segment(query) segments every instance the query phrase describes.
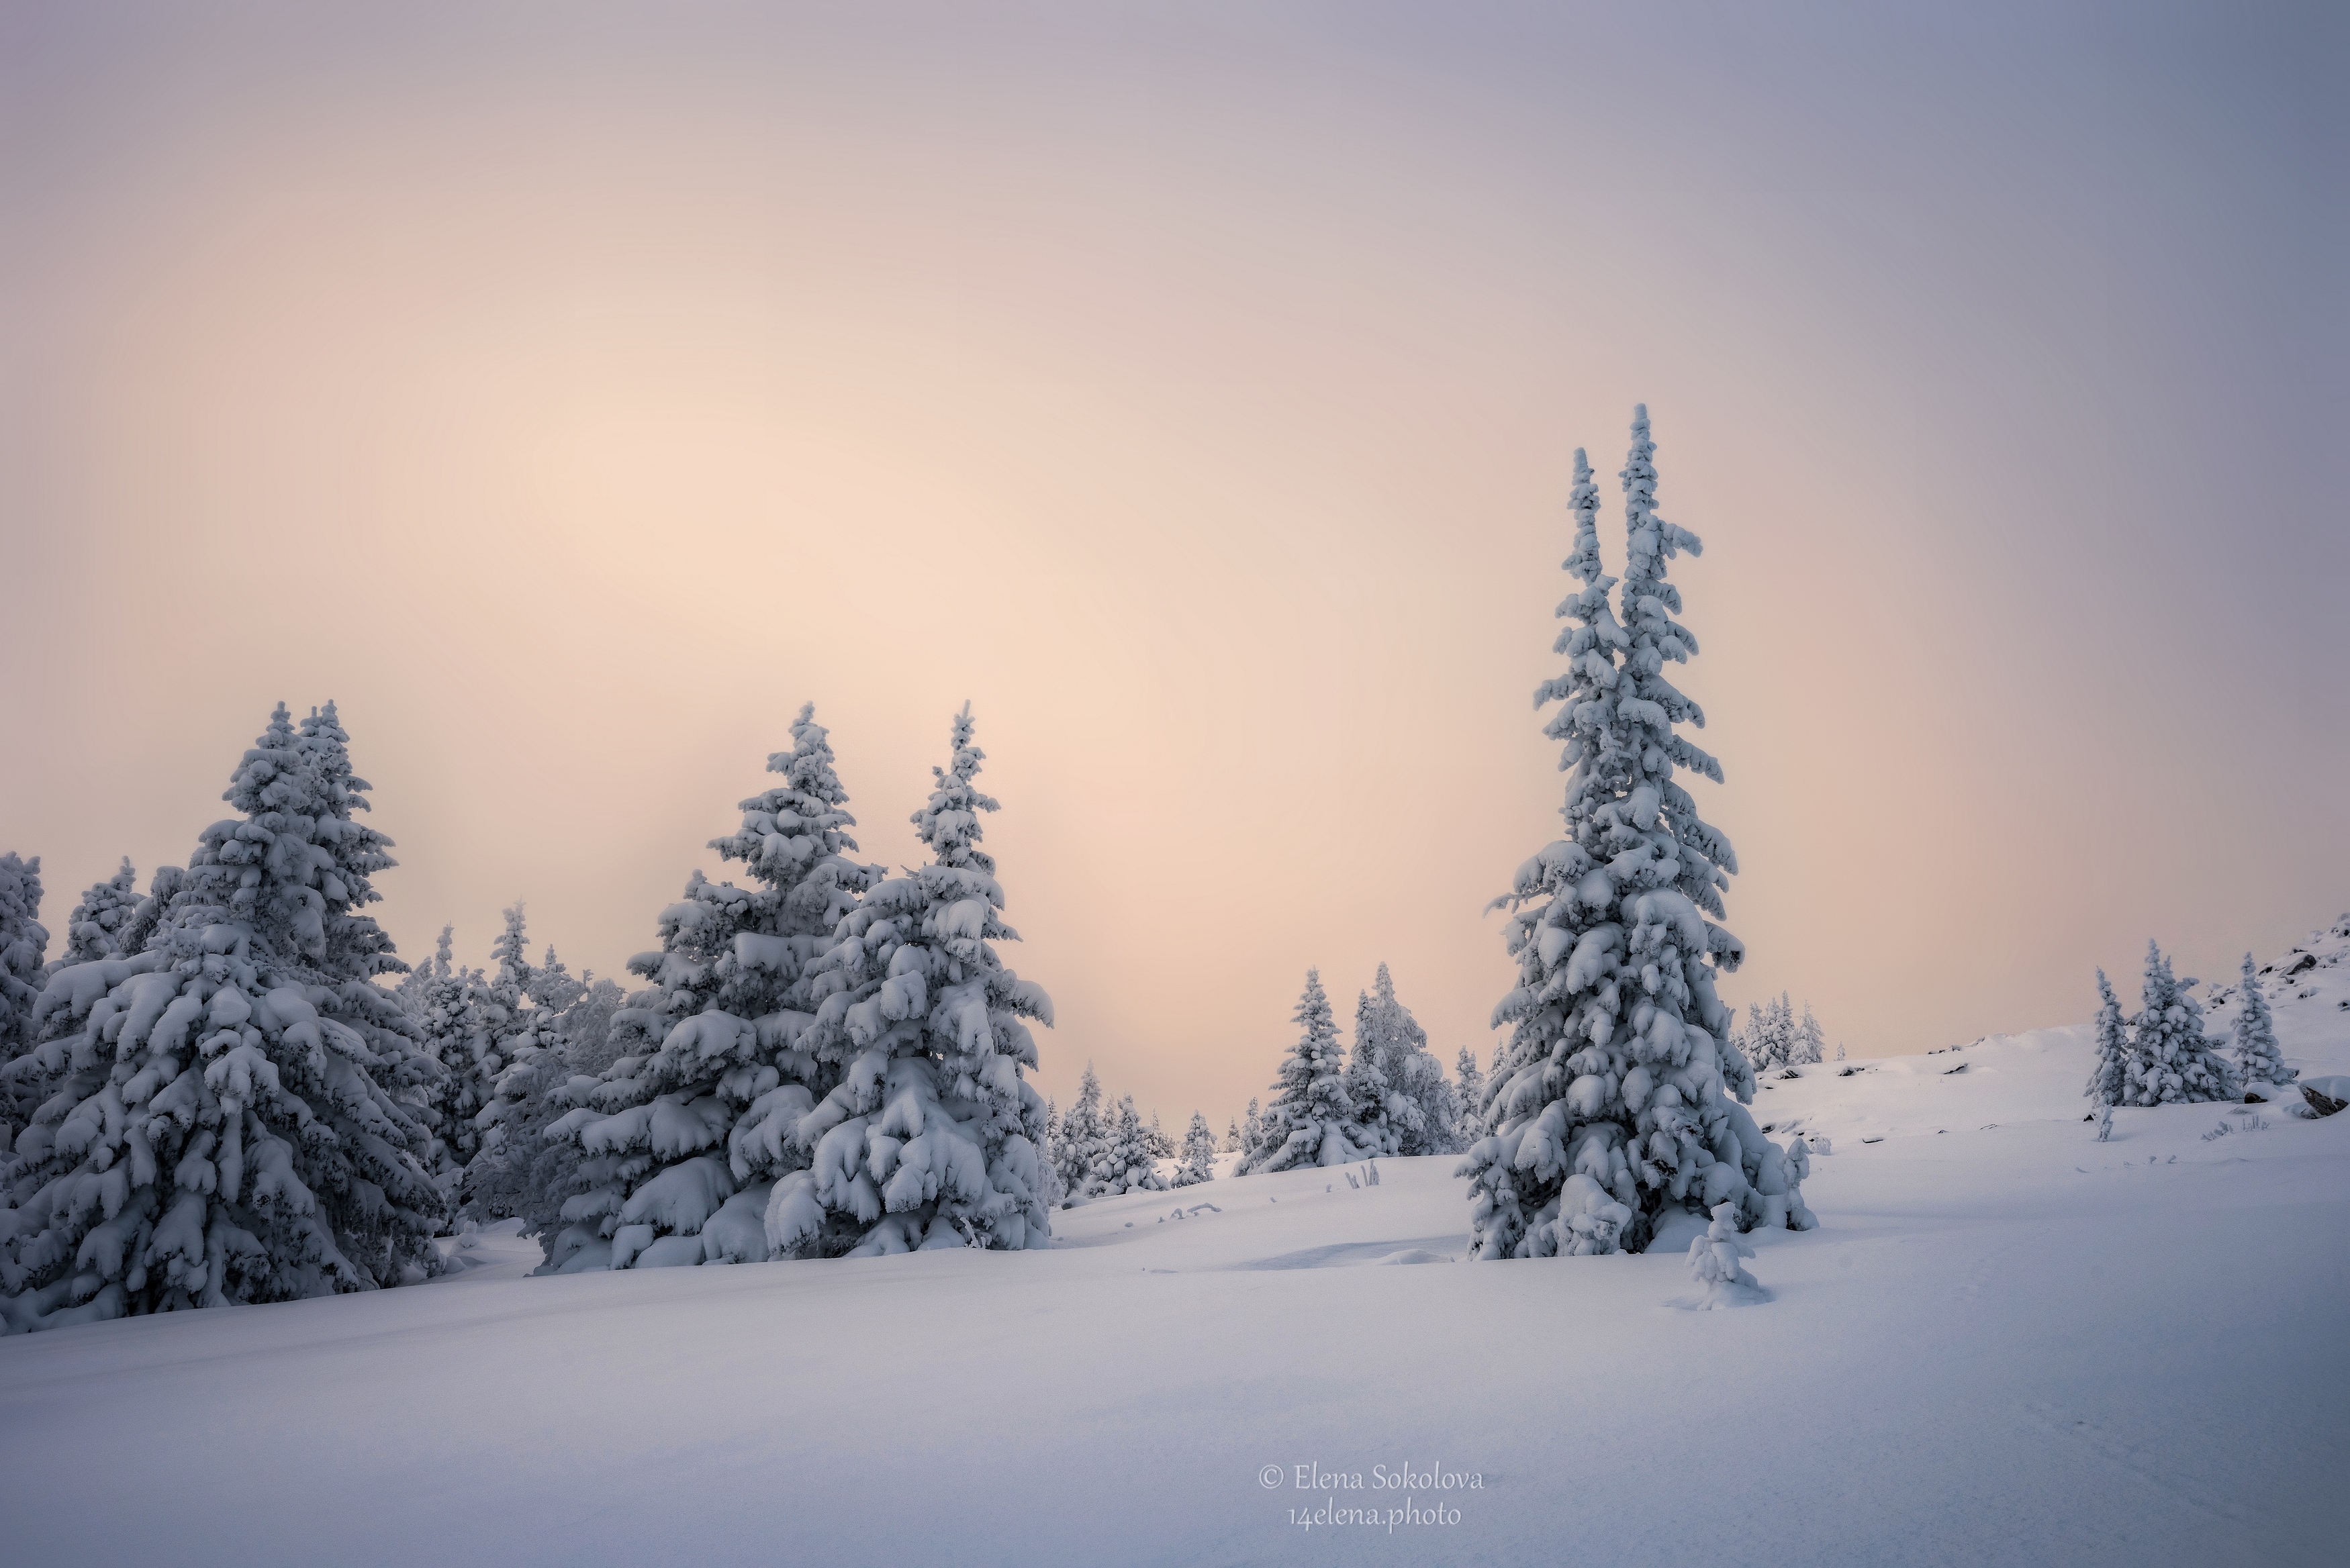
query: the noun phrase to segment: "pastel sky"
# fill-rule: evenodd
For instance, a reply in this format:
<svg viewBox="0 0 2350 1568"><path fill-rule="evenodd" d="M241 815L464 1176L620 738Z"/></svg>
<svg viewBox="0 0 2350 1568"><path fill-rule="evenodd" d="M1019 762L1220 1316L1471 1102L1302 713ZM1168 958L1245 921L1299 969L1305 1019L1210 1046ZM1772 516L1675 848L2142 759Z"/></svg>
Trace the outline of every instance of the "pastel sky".
<svg viewBox="0 0 2350 1568"><path fill-rule="evenodd" d="M1606 483L1603 549L1621 566L1617 471L1635 400L1656 419L1663 513L1707 542L1673 571L1703 652L1684 672L1728 781L1697 791L1741 855L1729 921L1752 951L1732 1001L1790 991L1859 1055L2087 1016L2095 965L2131 975L2149 935L2209 977L2350 905L2343 396L2343 21L2325 6L1315 5L90 5L29 0L0 12L0 846L44 857L52 927L118 858L183 861L270 705L338 700L400 859L380 913L411 958L447 920L477 963L513 899L573 965L617 971L752 793L803 698L831 728L868 857L901 865L954 709L973 702L1017 968L1057 1000L1041 1083L1065 1099L1085 1062L1170 1120L1230 1115L1268 1083L1309 963L1347 1012L1383 959L1444 1056L1475 1046L1512 972L1484 904L1556 829L1562 782L1529 694L1552 670L1571 452L1584 444Z"/></svg>

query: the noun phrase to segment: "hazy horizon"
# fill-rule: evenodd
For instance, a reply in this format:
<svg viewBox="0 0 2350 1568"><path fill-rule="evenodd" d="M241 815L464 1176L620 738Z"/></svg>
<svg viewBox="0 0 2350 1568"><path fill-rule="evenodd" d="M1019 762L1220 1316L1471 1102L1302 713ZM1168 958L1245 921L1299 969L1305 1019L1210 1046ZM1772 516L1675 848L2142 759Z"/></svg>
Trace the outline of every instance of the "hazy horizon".
<svg viewBox="0 0 2350 1568"><path fill-rule="evenodd" d="M1721 990L1737 1005L1786 990L1856 1055L1907 1052L2090 1015L2098 964L2129 992L2148 936L2212 981L2350 908L2340 421L2340 21L2314 5L2204 14L2111 5L1917 12L1616 7L937 7L88 8L36 3L1 14L0 617L0 847L42 857L49 929L119 861L183 863L270 706L338 702L398 858L377 911L412 961L449 920L476 964L515 899L571 966L616 974L735 821L805 699L831 731L866 858L900 866L955 709L972 701L1016 969L1055 998L1039 1085L1065 1101L1086 1061L1177 1129L1197 1106L1218 1126L1270 1081L1308 964L1345 1018L1383 960L1449 1067L1512 981L1489 900L1556 830L1563 779L1529 695L1555 669L1571 452L1589 449L1609 571L1622 570L1619 469L1634 402L1655 419L1662 514L1706 541L1671 568L1702 652L1676 677L1704 706L1727 783L1691 788L1739 851L1726 920L1751 955Z"/></svg>

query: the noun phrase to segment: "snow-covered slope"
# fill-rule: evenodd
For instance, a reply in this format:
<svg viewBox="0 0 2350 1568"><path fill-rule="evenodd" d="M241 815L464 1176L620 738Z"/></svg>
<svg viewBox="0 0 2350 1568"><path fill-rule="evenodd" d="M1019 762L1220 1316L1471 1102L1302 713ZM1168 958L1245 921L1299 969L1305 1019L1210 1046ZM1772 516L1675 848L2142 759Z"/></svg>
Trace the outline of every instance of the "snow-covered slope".
<svg viewBox="0 0 2350 1568"><path fill-rule="evenodd" d="M1725 1314L1671 1310L1690 1284L1679 1255L1462 1263L1468 1220L1453 1158L1379 1161L1377 1186L1306 1169L1111 1199L1055 1214L1055 1249L527 1279L534 1249L500 1229L479 1236L448 1282L366 1296L117 1322L0 1342L0 1536L10 1562L454 1563L2178 1563L2340 1562L2339 1482L2350 1464L2350 1113L2321 1121L2206 1105L2122 1112L2107 1144L2085 1122L2085 1032L2050 1029L1919 1058L1823 1064L1756 1096L1758 1118L1829 1136L1805 1191L1822 1229L1754 1236L1767 1305ZM2318 996L2278 999L2288 1058L2310 1072L2350 1069L2350 1033L2323 1009L2348 972L2326 966Z"/></svg>

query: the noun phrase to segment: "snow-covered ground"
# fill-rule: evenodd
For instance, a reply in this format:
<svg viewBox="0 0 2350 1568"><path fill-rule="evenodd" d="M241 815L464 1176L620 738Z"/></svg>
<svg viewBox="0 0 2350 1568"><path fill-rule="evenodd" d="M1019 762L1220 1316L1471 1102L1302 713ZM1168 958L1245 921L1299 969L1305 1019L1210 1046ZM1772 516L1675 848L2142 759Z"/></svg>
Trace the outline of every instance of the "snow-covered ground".
<svg viewBox="0 0 2350 1568"><path fill-rule="evenodd" d="M2123 1111L2106 1144L2083 1121L2087 1030L2059 1028L1916 1057L1811 1066L1756 1095L1757 1119L1828 1137L1805 1192L1821 1229L1753 1236L1767 1305L1697 1314L1662 1304L1690 1288L1675 1252L1467 1265L1465 1203L1451 1159L1381 1162L1378 1186L1303 1170L1110 1200L1056 1214L1056 1249L526 1279L537 1249L501 1231L477 1236L444 1282L380 1294L104 1324L0 1341L0 1554L11 1563L2211 1563L2343 1562L2350 1449L2350 1120L2207 1106ZM2286 1058L2308 1073L2350 1072L2350 966L2324 962L2277 992Z"/></svg>

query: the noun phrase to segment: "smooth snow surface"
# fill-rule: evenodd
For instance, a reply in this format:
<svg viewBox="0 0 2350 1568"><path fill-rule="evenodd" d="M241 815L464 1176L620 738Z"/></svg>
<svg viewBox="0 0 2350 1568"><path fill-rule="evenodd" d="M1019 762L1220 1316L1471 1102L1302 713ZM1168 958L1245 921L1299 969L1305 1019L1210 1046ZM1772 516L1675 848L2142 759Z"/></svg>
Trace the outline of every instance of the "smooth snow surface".
<svg viewBox="0 0 2350 1568"><path fill-rule="evenodd" d="M1815 1064L1756 1094L1756 1120L1828 1135L1804 1189L1821 1229L1748 1235L1768 1303L1742 1312L1681 1312L1693 1220L1643 1254L1467 1263L1468 1204L1451 1158L1381 1160L1376 1187L1315 1167L1056 1210L1050 1252L969 1251L528 1279L536 1249L503 1225L446 1248L462 1272L410 1290L99 1324L0 1341L0 1537L10 1563L2327 1563L2343 1562L2342 1482L2350 1467L2350 1120L2202 1106L2119 1110L2108 1144L2085 1122L2086 1029L1994 1039L1932 1056ZM2334 992L2276 1002L2286 1060L2308 1075L2350 1071ZM1434 1472L1478 1477L1477 1488L1434 1489Z"/></svg>

